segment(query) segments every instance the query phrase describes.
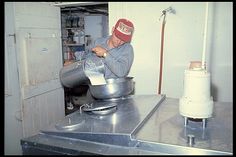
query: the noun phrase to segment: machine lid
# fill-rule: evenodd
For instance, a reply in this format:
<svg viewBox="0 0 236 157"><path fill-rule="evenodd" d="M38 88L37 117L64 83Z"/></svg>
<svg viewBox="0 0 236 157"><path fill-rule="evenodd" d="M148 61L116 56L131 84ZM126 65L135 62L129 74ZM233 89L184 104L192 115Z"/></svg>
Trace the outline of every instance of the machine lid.
<svg viewBox="0 0 236 157"><path fill-rule="evenodd" d="M80 126L81 128L82 123L83 125L85 121L84 119L80 119L76 117L69 117L65 118L63 121L59 121L61 122L55 124L55 128L59 130L69 130L67 131L71 130L74 130L79 128Z"/></svg>
<svg viewBox="0 0 236 157"><path fill-rule="evenodd" d="M98 115L107 115L115 112L117 108L116 105L115 107L111 107L106 109L100 110L93 110L92 113Z"/></svg>
<svg viewBox="0 0 236 157"><path fill-rule="evenodd" d="M86 112L87 111L99 111L104 110L118 106L117 105L117 103L113 102L94 102L90 104L85 104L82 108L82 110Z"/></svg>

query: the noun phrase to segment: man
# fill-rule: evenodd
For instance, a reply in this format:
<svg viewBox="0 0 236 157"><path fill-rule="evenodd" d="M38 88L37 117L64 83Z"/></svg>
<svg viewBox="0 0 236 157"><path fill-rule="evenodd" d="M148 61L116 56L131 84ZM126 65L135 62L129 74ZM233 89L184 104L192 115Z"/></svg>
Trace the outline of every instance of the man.
<svg viewBox="0 0 236 157"><path fill-rule="evenodd" d="M130 21L126 19L119 19L116 24L112 29L112 35L109 36L104 38L100 38L95 41L91 47L93 48L86 54L81 58L85 59L92 58L96 60L100 60L104 63L105 67L105 77L106 79L111 78L116 78L123 77L127 76L130 70L134 57L132 44L131 46L130 42L133 34L134 28L133 23ZM66 62L64 66L72 63L74 62ZM91 51L94 52L95 53L91 53Z"/></svg>
<svg viewBox="0 0 236 157"><path fill-rule="evenodd" d="M116 24L112 29L112 35L109 36L104 38L100 38L95 41L92 50L96 56L100 58L104 64L105 66L105 79L111 78L115 78L126 77L128 74L132 65L134 57L133 48L130 42L132 38L134 27L132 22L126 19L119 19Z"/></svg>
<svg viewBox="0 0 236 157"><path fill-rule="evenodd" d="M91 46L91 51L89 51L84 57L83 55L83 59L96 61L96 62L100 61L103 63L104 67L104 75L105 79L126 77L128 74L132 65L134 57L133 48L131 44L130 43L134 31L134 27L132 22L126 19L119 19L116 24L112 29L112 33L110 36L102 38L97 39ZM87 100L88 102L93 100L93 99L88 89L87 96Z"/></svg>
<svg viewBox="0 0 236 157"><path fill-rule="evenodd" d="M126 77L128 74L132 65L134 57L133 48L130 42L132 38L134 27L132 22L126 19L119 19L116 24L112 29L112 34L109 36L104 38L100 38L95 41L94 44L91 49L93 53L89 55L94 56L94 55L100 59L103 63L105 68L104 75L105 79ZM91 102L94 100L91 94L88 89L87 96L87 102Z"/></svg>

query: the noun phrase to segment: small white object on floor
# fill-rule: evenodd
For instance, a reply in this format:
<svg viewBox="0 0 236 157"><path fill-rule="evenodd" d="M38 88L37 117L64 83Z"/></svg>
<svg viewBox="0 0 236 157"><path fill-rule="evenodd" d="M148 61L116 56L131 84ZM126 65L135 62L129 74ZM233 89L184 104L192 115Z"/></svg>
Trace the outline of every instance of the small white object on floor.
<svg viewBox="0 0 236 157"><path fill-rule="evenodd" d="M68 103L67 104L67 109L69 110L73 110L74 108L73 104L70 102Z"/></svg>

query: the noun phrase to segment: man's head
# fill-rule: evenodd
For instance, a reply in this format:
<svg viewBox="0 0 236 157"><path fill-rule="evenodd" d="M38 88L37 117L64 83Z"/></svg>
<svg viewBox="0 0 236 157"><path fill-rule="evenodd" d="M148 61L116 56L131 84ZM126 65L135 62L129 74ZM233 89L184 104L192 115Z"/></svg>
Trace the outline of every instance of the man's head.
<svg viewBox="0 0 236 157"><path fill-rule="evenodd" d="M114 28L114 32L116 36L117 37L123 41L126 42L130 42L131 40L134 28L133 23L130 21L126 19L119 19L116 24Z"/></svg>
<svg viewBox="0 0 236 157"><path fill-rule="evenodd" d="M122 44L118 44L120 45L127 42L130 42L131 40L134 29L133 23L130 21L126 19L119 19L116 24L113 28L112 33L113 38L118 40L116 41L120 43ZM120 42L119 41L120 39Z"/></svg>

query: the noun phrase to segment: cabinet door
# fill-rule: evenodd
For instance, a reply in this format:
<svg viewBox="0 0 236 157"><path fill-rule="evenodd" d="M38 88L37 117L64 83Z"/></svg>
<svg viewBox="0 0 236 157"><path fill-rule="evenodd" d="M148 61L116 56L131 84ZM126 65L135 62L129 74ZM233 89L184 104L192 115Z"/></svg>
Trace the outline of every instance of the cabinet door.
<svg viewBox="0 0 236 157"><path fill-rule="evenodd" d="M60 83L59 72L62 67L62 57L61 34L60 8L54 6L48 2L14 2L16 29L16 39L17 53L19 72L19 78L21 95L22 109L23 137L27 137L35 134L49 125L65 117L64 91Z"/></svg>
<svg viewBox="0 0 236 157"><path fill-rule="evenodd" d="M4 92L5 96L4 103L4 121L5 119L4 126L4 151L5 155L21 155L21 148L19 144L20 139L23 137L22 125L21 116L20 91L19 88L19 80L17 70L17 63L16 56L15 41L14 18L13 3L11 2L6 2L5 5L4 14L5 16L4 21L5 27L4 58L4 69L5 67L4 74L5 78L4 79Z"/></svg>

